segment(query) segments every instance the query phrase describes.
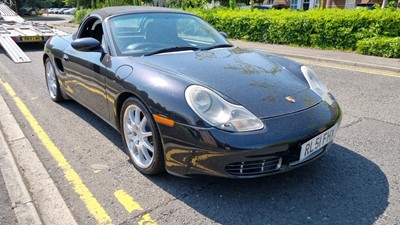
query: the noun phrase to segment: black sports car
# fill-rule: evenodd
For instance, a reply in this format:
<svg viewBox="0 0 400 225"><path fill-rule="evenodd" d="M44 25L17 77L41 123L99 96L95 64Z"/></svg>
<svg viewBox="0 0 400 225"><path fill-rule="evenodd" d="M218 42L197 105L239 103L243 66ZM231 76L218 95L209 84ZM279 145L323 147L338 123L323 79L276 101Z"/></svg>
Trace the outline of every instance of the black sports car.
<svg viewBox="0 0 400 225"><path fill-rule="evenodd" d="M210 175L234 178L252 178L286 171L316 159L330 148L341 119L340 106L310 68L290 60L271 54L243 49L231 45L226 39L226 34L218 32L200 18L187 12L163 8L126 6L105 8L93 12L86 16L75 34L61 37L54 37L46 43L43 58L46 80L51 99L57 102L71 98L91 110L121 133L126 150L137 170L145 174L155 174L165 170L172 174L181 176Z"/></svg>

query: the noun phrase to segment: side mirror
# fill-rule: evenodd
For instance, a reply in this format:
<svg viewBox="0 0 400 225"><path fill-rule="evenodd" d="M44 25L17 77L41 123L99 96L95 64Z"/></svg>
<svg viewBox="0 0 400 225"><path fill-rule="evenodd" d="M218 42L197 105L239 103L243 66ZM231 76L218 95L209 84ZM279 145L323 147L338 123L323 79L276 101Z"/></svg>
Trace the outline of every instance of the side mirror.
<svg viewBox="0 0 400 225"><path fill-rule="evenodd" d="M228 37L228 35L224 32L219 32L223 37L227 39Z"/></svg>
<svg viewBox="0 0 400 225"><path fill-rule="evenodd" d="M101 43L96 39L89 37L85 38L82 38L74 40L71 44L72 47L77 50L80 51L86 52L95 51L101 48Z"/></svg>

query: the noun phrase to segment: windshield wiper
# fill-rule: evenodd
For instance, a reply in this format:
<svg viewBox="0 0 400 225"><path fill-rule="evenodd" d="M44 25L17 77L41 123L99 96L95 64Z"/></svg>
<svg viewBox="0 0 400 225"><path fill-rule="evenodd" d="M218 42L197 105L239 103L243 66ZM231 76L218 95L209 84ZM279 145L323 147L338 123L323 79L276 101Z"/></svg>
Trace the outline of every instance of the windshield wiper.
<svg viewBox="0 0 400 225"><path fill-rule="evenodd" d="M188 46L181 47L175 46L177 47L171 47L158 50L150 53L144 54L144 56L149 56L162 53L174 52L181 51L186 51L191 50L195 51L200 49L196 47Z"/></svg>
<svg viewBox="0 0 400 225"><path fill-rule="evenodd" d="M233 47L233 45L231 44L218 44L220 45L216 45L209 47L201 49L202 50L209 50L219 48Z"/></svg>

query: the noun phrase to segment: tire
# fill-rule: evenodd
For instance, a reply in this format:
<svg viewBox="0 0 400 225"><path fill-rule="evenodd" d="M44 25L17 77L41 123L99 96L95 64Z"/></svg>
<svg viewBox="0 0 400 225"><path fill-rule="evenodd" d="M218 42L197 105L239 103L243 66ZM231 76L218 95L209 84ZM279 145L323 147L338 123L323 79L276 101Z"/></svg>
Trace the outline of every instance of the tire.
<svg viewBox="0 0 400 225"><path fill-rule="evenodd" d="M136 98L130 97L123 103L120 119L122 139L123 139L125 149L136 169L143 174L152 175L160 173L165 170L165 166L164 155L160 135L155 122L150 112L142 102Z"/></svg>
<svg viewBox="0 0 400 225"><path fill-rule="evenodd" d="M51 99L55 102L61 102L65 100L65 99L62 94L61 91L55 68L52 63L50 59L51 58L47 58L45 62L45 71L46 83L49 94Z"/></svg>

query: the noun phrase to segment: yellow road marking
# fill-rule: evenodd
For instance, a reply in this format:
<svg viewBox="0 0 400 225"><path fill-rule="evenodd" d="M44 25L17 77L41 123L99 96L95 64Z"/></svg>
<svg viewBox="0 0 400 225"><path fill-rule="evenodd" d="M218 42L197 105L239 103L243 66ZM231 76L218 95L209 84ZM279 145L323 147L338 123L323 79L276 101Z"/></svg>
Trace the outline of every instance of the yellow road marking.
<svg viewBox="0 0 400 225"><path fill-rule="evenodd" d="M1 79L0 82L13 99L17 106L24 116L28 121L31 127L39 138L48 151L57 162L58 166L62 169L67 180L72 184L75 191L79 196L84 203L89 212L93 215L98 224L112 224L112 220L109 216L78 175L68 162L64 156L51 140L49 136L45 133L44 129L40 126L38 122L31 113L27 107L22 101L15 93L11 86L7 83L4 83Z"/></svg>
<svg viewBox="0 0 400 225"><path fill-rule="evenodd" d="M114 193L115 196L118 200L125 208L128 212L129 213L131 213L136 210L143 210L143 209L138 203L134 201L132 197L127 194L124 190L119 190Z"/></svg>
<svg viewBox="0 0 400 225"><path fill-rule="evenodd" d="M141 219L138 223L140 225L157 225L157 223L153 220L151 219L150 214L147 214L143 215Z"/></svg>
<svg viewBox="0 0 400 225"><path fill-rule="evenodd" d="M124 207L128 212L129 213L131 213L136 210L142 211L144 209L138 204L140 203L135 202L133 198L127 193L123 190L119 190L114 193L114 194L117 199ZM140 225L157 225L156 221L152 219L149 213L143 215L138 223Z"/></svg>
<svg viewBox="0 0 400 225"><path fill-rule="evenodd" d="M300 63L314 65L338 69L342 69L351 71L358 72L366 73L376 75L389 77L400 78L400 74L395 72L380 70L371 68L359 67L348 65L341 65L333 63L324 62L318 61L308 60L296 58L291 58L294 60Z"/></svg>

